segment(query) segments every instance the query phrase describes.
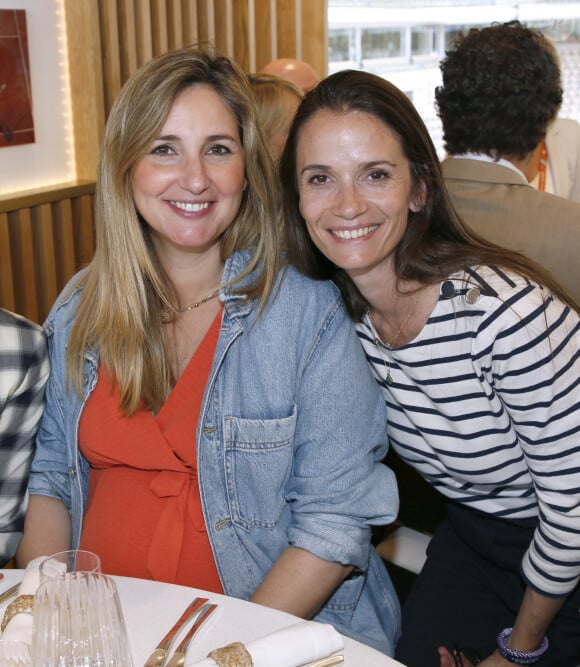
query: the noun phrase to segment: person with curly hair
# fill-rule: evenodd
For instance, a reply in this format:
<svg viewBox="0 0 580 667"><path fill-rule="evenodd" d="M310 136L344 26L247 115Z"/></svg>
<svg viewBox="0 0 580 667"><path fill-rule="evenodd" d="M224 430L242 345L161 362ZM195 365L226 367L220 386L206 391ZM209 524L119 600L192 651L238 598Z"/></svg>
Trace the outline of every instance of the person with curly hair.
<svg viewBox="0 0 580 667"><path fill-rule="evenodd" d="M465 221L476 231L491 241L521 252L542 264L578 301L580 297L580 264L577 260L580 249L580 204L535 189L528 184L537 174L537 156L549 126L557 116L562 100L562 90L558 57L552 44L539 30L529 28L516 21L471 30L458 39L441 63L442 85L436 89L435 96L443 128L444 145L449 157L443 161L443 173L454 205Z"/></svg>

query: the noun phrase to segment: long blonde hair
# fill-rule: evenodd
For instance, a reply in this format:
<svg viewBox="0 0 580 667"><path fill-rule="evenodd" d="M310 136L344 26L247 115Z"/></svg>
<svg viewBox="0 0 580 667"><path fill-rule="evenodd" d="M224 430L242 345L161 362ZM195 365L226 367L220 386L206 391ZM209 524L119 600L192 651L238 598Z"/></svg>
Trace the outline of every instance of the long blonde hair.
<svg viewBox="0 0 580 667"><path fill-rule="evenodd" d="M270 296L279 267L279 194L271 160L261 132L247 78L239 68L226 57L214 56L199 48L187 47L160 55L143 66L124 85L110 113L103 141L95 197L96 248L93 260L75 287L82 287L76 320L72 330L67 353L68 376L80 394L82 385L83 361L89 348L97 348L101 361L120 391L120 408L125 415L131 415L141 408L156 410L161 406L175 382L165 348L161 312L176 303L174 291L153 250L147 225L139 216L132 198L132 177L137 162L144 156L166 119L177 95L186 87L197 84L211 85L236 118L244 151L247 184L237 218L224 233L221 242L222 260L241 248L250 250L251 260L239 281L254 273L253 283L242 290L246 298L258 298L261 308Z"/></svg>

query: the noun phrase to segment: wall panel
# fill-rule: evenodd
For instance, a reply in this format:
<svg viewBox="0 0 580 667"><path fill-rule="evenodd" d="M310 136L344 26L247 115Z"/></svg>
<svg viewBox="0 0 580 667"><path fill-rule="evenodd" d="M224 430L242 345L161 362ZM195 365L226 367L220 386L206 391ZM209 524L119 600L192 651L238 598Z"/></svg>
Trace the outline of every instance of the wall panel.
<svg viewBox="0 0 580 667"><path fill-rule="evenodd" d="M22 200L15 210L0 210L0 306L21 314L36 322L43 322L57 296L74 273L89 262L94 252L93 194L94 186L89 184L66 189L59 195L47 193L42 197L33 197L28 204ZM5 208L9 205L1 202L0 206Z"/></svg>
<svg viewBox="0 0 580 667"><path fill-rule="evenodd" d="M277 57L275 45L275 37L276 33L275 22L275 6L273 11L273 3L269 0L254 0L254 30L255 36L252 42L254 46L253 51L255 55L255 66L248 69L258 71L266 64Z"/></svg>
<svg viewBox="0 0 580 667"><path fill-rule="evenodd" d="M321 78L327 75L328 50L327 46L328 42L327 17L326 4L325 0L302 0L301 7L301 51L298 58L310 63Z"/></svg>
<svg viewBox="0 0 580 667"><path fill-rule="evenodd" d="M5 308L12 311L16 311L16 306L14 294L14 275L12 251L10 241L8 213L0 213L0 305Z"/></svg>
<svg viewBox="0 0 580 667"><path fill-rule="evenodd" d="M298 57L302 35L297 35L297 16L300 12L302 3L301 0L278 0L276 7L276 30L277 42L276 46L278 58L293 57Z"/></svg>
<svg viewBox="0 0 580 667"><path fill-rule="evenodd" d="M251 72L255 71L255 51L251 51L249 47L250 43L255 43L254 20L253 2L234 3L233 8L232 30L233 36L233 51L231 55L236 62L247 72Z"/></svg>
<svg viewBox="0 0 580 667"><path fill-rule="evenodd" d="M171 49L199 42L213 44L219 52L232 57L247 72L257 71L272 59L279 57L294 57L308 60L322 76L326 71L326 0L98 0L102 49L104 113L107 114L123 82L141 65L152 57ZM75 0L81 3L91 0Z"/></svg>

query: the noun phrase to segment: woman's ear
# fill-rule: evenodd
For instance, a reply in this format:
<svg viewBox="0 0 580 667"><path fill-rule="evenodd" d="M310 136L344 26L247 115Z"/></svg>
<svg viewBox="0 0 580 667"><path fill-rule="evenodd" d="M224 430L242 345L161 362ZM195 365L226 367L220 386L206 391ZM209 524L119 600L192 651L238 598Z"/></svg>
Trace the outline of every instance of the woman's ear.
<svg viewBox="0 0 580 667"><path fill-rule="evenodd" d="M426 203L427 197L427 189L425 181L421 179L416 188L412 196L409 208L412 212L417 213L421 211L424 207Z"/></svg>

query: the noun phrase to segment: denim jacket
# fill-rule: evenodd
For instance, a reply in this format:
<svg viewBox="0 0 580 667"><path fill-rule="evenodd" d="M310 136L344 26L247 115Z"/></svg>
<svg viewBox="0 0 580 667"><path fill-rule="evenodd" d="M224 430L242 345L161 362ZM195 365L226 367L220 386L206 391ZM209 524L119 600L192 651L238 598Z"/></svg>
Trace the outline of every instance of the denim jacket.
<svg viewBox="0 0 580 667"><path fill-rule="evenodd" d="M281 275L272 298L259 316L256 301L247 301L226 288L219 295L224 308L220 334L201 409L196 439L199 487L207 531L225 594L248 600L283 550L290 544L309 551L322 559L355 566L354 573L341 584L314 619L331 623L341 632L391 655L399 632L399 606L385 567L370 543L370 525L391 523L398 511L398 493L393 473L380 462L386 454L386 408L336 288L329 283L311 281L289 267ZM73 324L79 293L71 283L64 291L45 322L52 369L29 484L29 492L61 499L72 515L72 547L78 547L88 488L89 465L78 449L78 425L83 406L97 382L98 353L91 350L84 362L84 395L81 399L67 382L65 361L67 341ZM248 257L238 252L226 261L224 280L228 281L240 273Z"/></svg>

